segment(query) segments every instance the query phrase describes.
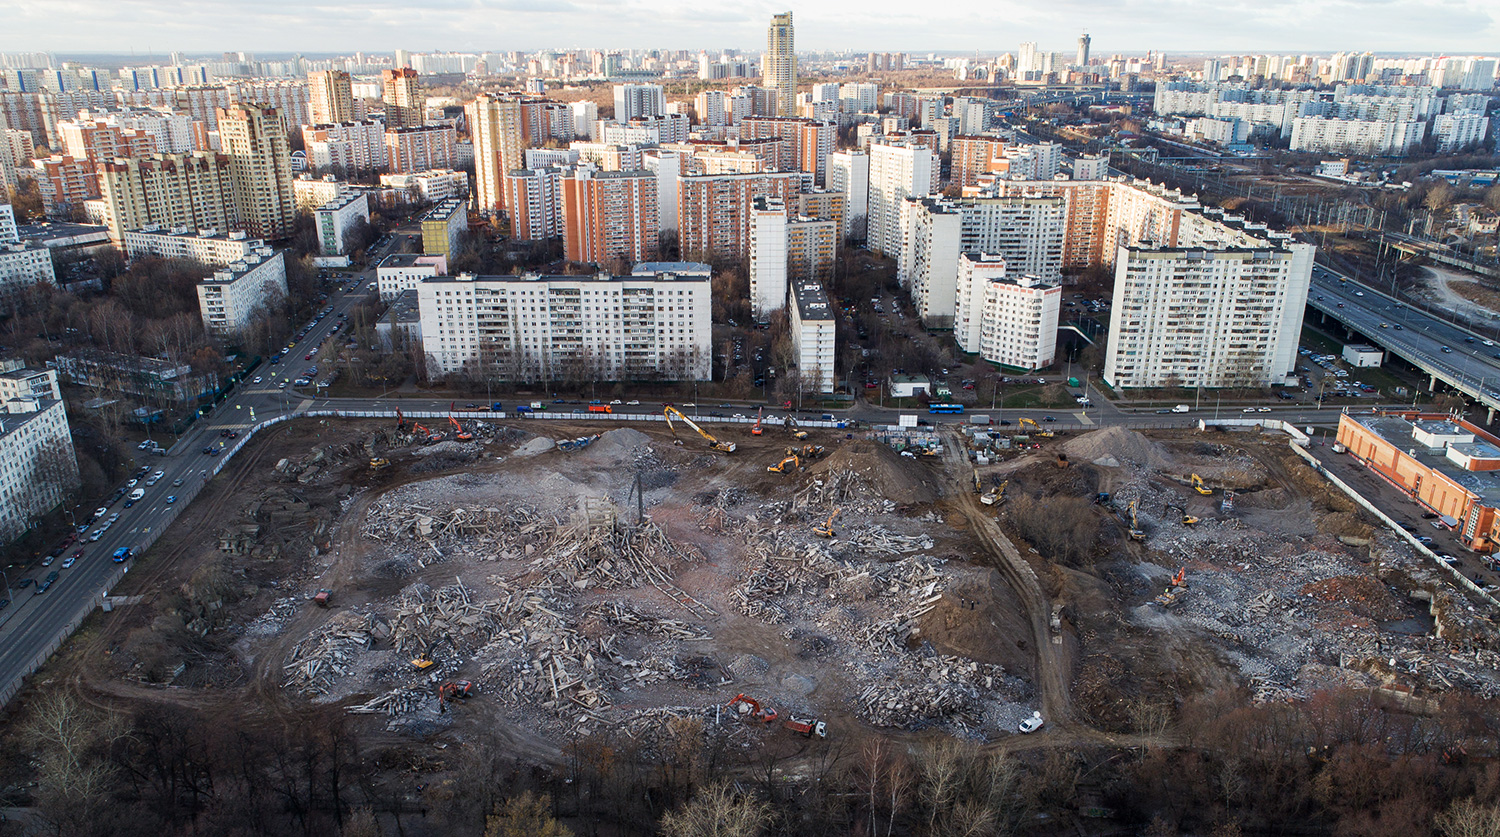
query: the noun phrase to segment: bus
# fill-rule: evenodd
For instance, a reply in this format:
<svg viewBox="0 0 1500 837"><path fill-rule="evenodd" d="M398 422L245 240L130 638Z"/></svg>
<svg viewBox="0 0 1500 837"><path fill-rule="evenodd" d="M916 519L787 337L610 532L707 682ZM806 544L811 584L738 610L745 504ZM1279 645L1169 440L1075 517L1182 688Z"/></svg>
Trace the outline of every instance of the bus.
<svg viewBox="0 0 1500 837"><path fill-rule="evenodd" d="M964 411L964 406L960 404L944 403L946 404L930 404L928 413L933 414L949 413L962 414Z"/></svg>
<svg viewBox="0 0 1500 837"><path fill-rule="evenodd" d="M612 406L607 404L593 404L588 406L588 412L595 413L612 413Z"/></svg>

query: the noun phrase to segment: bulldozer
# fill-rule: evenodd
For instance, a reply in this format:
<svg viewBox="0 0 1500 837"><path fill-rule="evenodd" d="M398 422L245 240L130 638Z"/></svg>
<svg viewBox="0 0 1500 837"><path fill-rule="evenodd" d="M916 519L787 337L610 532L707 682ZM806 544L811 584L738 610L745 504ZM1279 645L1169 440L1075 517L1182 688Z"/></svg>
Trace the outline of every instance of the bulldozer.
<svg viewBox="0 0 1500 837"><path fill-rule="evenodd" d="M1205 485L1203 480L1197 473L1191 474L1191 484L1195 491L1201 495L1209 496L1213 494L1213 490Z"/></svg>
<svg viewBox="0 0 1500 837"><path fill-rule="evenodd" d="M777 710L771 707L762 705L759 701L744 694L738 694L726 704L727 708L744 719L769 725L779 717Z"/></svg>
<svg viewBox="0 0 1500 837"><path fill-rule="evenodd" d="M410 661L411 665L419 670L425 670L435 665L435 661L432 657L429 651L424 651Z"/></svg>
<svg viewBox="0 0 1500 837"><path fill-rule="evenodd" d="M390 463L388 459L382 458L372 458L369 462L370 468L373 470L380 470L389 467Z"/></svg>
<svg viewBox="0 0 1500 837"><path fill-rule="evenodd" d="M668 405L664 410L664 416L674 440L674 444L682 446L683 442L678 438L672 420L674 414L707 441L713 450L725 453L733 453L736 449L735 443L720 441L686 416L680 410Z"/></svg>
<svg viewBox="0 0 1500 837"><path fill-rule="evenodd" d="M444 682L435 689L439 701L440 713L446 713L447 705L455 700L465 700L473 695L473 685L471 681L465 680Z"/></svg>
<svg viewBox="0 0 1500 837"><path fill-rule="evenodd" d="M833 522L841 510L836 508L821 527L815 526L813 529L814 534L824 538L833 538L836 534L833 528Z"/></svg>
<svg viewBox="0 0 1500 837"><path fill-rule="evenodd" d="M1186 568L1182 567L1173 577L1167 589L1152 601L1157 605L1164 608L1173 608L1182 602L1188 590L1186 579Z"/></svg>
<svg viewBox="0 0 1500 837"><path fill-rule="evenodd" d="M1169 511L1176 510L1180 515L1180 522L1186 526L1191 526L1200 522L1200 518L1191 515L1182 507L1169 503L1164 506L1163 516L1165 517Z"/></svg>
<svg viewBox="0 0 1500 837"><path fill-rule="evenodd" d="M1144 531L1139 528L1137 514L1137 501L1133 500L1130 505L1128 510L1130 515L1130 526L1128 534L1131 540L1140 541L1144 541L1146 537Z"/></svg>
<svg viewBox="0 0 1500 837"><path fill-rule="evenodd" d="M789 455L778 463L767 468L768 472L781 473L793 472L800 468L800 459L795 455Z"/></svg>

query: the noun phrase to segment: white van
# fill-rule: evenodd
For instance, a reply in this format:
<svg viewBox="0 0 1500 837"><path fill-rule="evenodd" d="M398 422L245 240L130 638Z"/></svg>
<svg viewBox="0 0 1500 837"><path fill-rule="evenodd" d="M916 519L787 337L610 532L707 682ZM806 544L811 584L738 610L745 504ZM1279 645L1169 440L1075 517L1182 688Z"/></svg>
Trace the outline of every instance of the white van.
<svg viewBox="0 0 1500 837"><path fill-rule="evenodd" d="M1190 411L1190 407L1184 404L1180 404L1171 408L1172 413L1186 413Z"/></svg>
<svg viewBox="0 0 1500 837"><path fill-rule="evenodd" d="M129 494L129 499L133 501L138 501L144 497L145 492L143 488L137 488Z"/></svg>

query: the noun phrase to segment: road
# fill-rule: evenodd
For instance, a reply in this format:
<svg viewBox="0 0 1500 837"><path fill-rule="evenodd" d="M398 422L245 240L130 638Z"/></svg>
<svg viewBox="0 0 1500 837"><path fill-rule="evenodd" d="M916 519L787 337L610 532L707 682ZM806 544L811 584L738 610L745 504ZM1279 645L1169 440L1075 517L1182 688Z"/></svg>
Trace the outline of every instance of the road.
<svg viewBox="0 0 1500 837"><path fill-rule="evenodd" d="M1500 346L1455 324L1430 315L1370 286L1359 283L1321 266L1314 267L1308 305L1337 320L1369 342L1408 361L1429 375L1468 395L1492 411L1500 407Z"/></svg>

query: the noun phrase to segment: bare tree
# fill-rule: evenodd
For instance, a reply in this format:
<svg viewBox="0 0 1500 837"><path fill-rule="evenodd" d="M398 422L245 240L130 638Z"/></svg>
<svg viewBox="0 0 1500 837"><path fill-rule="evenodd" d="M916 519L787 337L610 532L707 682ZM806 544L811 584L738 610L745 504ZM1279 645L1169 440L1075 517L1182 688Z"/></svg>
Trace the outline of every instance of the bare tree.
<svg viewBox="0 0 1500 837"><path fill-rule="evenodd" d="M665 837L755 837L762 833L771 820L772 810L770 804L745 796L736 795L726 784L720 783L704 789L696 798L664 816L661 822L661 829Z"/></svg>
<svg viewBox="0 0 1500 837"><path fill-rule="evenodd" d="M122 734L123 729L117 717L99 713L83 705L64 690L52 690L34 706L23 735L35 750L37 758L37 796L40 810L65 833L86 833L109 801L109 793L114 781L114 770L103 756L107 745Z"/></svg>
<svg viewBox="0 0 1500 837"><path fill-rule="evenodd" d="M1479 804L1472 800L1465 800L1456 803L1436 818L1435 824L1444 837L1500 837L1500 807Z"/></svg>

